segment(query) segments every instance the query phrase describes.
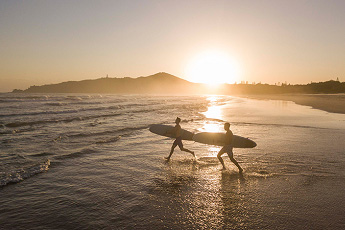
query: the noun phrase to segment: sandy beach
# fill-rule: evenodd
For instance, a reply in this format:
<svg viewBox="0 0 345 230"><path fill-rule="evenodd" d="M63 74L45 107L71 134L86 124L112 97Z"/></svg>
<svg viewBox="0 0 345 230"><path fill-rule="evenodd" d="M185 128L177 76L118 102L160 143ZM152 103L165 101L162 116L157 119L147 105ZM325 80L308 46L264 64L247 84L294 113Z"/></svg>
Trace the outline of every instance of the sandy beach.
<svg viewBox="0 0 345 230"><path fill-rule="evenodd" d="M345 94L287 94L281 95L275 94L273 95L251 95L246 97L255 99L268 100L277 100L292 101L296 103L296 104L310 106L313 108L318 109L329 112L336 113L340 113L345 114Z"/></svg>

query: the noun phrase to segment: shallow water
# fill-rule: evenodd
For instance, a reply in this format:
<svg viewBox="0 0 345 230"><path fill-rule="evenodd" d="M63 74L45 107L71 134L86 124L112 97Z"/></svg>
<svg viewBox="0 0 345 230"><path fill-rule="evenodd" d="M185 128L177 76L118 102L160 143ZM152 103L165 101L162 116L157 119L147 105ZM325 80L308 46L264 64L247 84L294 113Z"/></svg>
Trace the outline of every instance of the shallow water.
<svg viewBox="0 0 345 230"><path fill-rule="evenodd" d="M50 95L0 94L0 204L0 229L211 229L342 229L345 225L344 214L345 164L345 115L329 113L284 101L262 101L226 96L193 96L95 95L56 94ZM173 140L152 134L147 130L150 124L172 124L177 115L182 118L182 127L193 132L206 131L223 131L223 122L228 121L234 134L250 138L259 145L253 149L234 149L234 156L245 170L241 176L235 167L224 154L227 171L221 171L221 166L216 157L219 147L184 141L184 147L196 151L197 161L193 160L191 154L176 150L170 162L163 160L168 154Z"/></svg>

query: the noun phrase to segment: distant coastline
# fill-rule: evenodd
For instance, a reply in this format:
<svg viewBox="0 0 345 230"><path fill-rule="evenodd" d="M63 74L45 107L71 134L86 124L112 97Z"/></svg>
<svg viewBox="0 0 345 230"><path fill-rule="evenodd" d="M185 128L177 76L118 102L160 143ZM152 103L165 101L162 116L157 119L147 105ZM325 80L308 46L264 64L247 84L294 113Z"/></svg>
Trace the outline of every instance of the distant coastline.
<svg viewBox="0 0 345 230"><path fill-rule="evenodd" d="M72 81L39 86L31 86L27 89L23 90L13 90L12 93L99 93L122 94L212 94L235 95L275 95L298 94L334 94L345 93L345 82L334 81L332 80L324 82L315 83L311 83L304 85L295 85L287 84L273 85L257 83L259 84L247 84L243 83L239 84L223 84L216 88L209 87L208 85L197 83L193 83L164 72L162 72L145 77L133 78L125 77L127 78L101 78L92 80Z"/></svg>

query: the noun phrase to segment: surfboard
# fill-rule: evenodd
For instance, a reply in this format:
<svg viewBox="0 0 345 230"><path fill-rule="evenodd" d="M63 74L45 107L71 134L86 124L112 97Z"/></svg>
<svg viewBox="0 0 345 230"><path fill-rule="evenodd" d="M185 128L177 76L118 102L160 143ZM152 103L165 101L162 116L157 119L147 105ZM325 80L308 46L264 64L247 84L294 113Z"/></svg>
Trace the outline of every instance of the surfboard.
<svg viewBox="0 0 345 230"><path fill-rule="evenodd" d="M174 126L158 124L154 124L150 126L149 130L153 133L157 134L158 135L174 138L176 138L177 137L173 134L169 134L169 133L174 127ZM182 140L192 140L194 133L188 131L184 129L181 129L181 136Z"/></svg>
<svg viewBox="0 0 345 230"><path fill-rule="evenodd" d="M226 137L225 133L216 133L206 132L202 132L194 135L193 138L194 141L201 143L212 145L224 146L225 144ZM256 147L257 144L253 141L247 138L235 135L233 137L233 142L232 144L234 148L252 148Z"/></svg>

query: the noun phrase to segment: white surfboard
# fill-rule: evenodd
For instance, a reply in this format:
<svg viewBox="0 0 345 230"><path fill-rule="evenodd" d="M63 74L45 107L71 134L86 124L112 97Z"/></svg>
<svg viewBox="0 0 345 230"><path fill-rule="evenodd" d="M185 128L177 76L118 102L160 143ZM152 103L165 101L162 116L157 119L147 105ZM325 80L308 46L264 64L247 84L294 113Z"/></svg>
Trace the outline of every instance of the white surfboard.
<svg viewBox="0 0 345 230"><path fill-rule="evenodd" d="M193 140L197 142L211 145L224 146L226 143L226 135L225 133L221 133L201 132L203 133L198 133L193 136ZM250 139L235 135L233 137L232 144L234 148L252 148L256 147L256 143Z"/></svg>
<svg viewBox="0 0 345 230"><path fill-rule="evenodd" d="M169 133L174 127L175 126L157 124L153 124L155 125L151 125L149 129L152 133L154 133L158 135L174 138L176 138L177 137L173 134ZM181 129L181 136L182 140L192 140L194 133L188 131L183 129Z"/></svg>

